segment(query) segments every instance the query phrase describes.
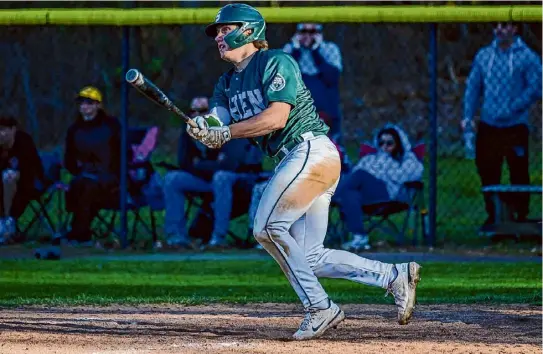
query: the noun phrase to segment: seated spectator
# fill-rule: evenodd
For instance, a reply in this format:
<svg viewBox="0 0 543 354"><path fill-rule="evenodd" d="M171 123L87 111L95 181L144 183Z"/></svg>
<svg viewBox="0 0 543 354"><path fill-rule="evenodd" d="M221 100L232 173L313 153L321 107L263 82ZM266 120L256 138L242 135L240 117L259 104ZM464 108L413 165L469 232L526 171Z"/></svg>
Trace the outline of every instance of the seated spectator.
<svg viewBox="0 0 543 354"><path fill-rule="evenodd" d="M0 221L0 243L8 242L16 234L16 221L23 213L30 201L40 195L39 185L44 179L44 170L37 149L31 136L22 130L17 129L17 122L13 117L2 116L0 119L0 169L2 172L2 186L1 190L2 194L2 213Z"/></svg>
<svg viewBox="0 0 543 354"><path fill-rule="evenodd" d="M192 139L183 128L179 141L178 164L179 170L168 172L164 178L165 220L166 244L171 247L193 248L186 229L185 210L185 196L186 192L201 193L214 193L213 207L215 218L211 240L207 247L226 247L225 237L227 233L232 207L232 189L235 183L245 179L249 180L256 164L260 168L261 156L257 149L250 145L248 140L231 141L222 148L217 150L208 148L198 141ZM190 117L207 114L209 108L207 97L196 97L191 104Z"/></svg>
<svg viewBox="0 0 543 354"><path fill-rule="evenodd" d="M66 136L64 166L73 176L66 198L67 210L73 213L71 229L66 238L73 244L92 245L92 237L91 224L100 209L118 202L119 198L120 164L120 143L121 125L117 119L108 115L102 105L103 101L101 92L95 87L87 86L80 91L76 99L79 108L79 112L74 123L69 128Z"/></svg>
<svg viewBox="0 0 543 354"><path fill-rule="evenodd" d="M362 210L361 206L390 201L407 201L408 197L407 192L403 187L404 182L421 180L423 172L423 166L411 150L411 145L405 132L395 125L387 125L379 130L375 137L375 145L379 147L378 153L368 155L362 158L353 169L339 184L333 200L338 203L346 222L347 230L353 234L352 240L343 244L343 249L352 250L369 249L369 237L364 228Z"/></svg>
<svg viewBox="0 0 543 354"><path fill-rule="evenodd" d="M297 30L289 43L285 44L283 50L294 58L297 62L300 68L302 75L302 79L307 87L310 91L315 103L316 108L319 114L331 129L329 134L332 139L341 143L342 139L340 102L339 86L340 76L343 69L342 56L337 44L330 41L323 40L323 28L322 24L303 23L297 24Z"/></svg>

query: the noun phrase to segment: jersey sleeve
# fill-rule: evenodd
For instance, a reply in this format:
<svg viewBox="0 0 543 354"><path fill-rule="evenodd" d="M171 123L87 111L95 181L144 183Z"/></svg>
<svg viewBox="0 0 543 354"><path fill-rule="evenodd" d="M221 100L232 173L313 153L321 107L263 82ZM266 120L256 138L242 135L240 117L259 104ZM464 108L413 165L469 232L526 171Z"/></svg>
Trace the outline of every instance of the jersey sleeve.
<svg viewBox="0 0 543 354"><path fill-rule="evenodd" d="M284 102L295 106L296 104L297 89L301 76L299 68L294 60L287 54L281 53L269 58L266 64L262 83L264 92L269 103L274 102Z"/></svg>
<svg viewBox="0 0 543 354"><path fill-rule="evenodd" d="M213 95L210 102L210 113L218 116L224 125L228 125L231 121L231 117L229 111L229 101L228 97L226 93L226 81L224 76L221 76L218 82L215 86L214 90Z"/></svg>

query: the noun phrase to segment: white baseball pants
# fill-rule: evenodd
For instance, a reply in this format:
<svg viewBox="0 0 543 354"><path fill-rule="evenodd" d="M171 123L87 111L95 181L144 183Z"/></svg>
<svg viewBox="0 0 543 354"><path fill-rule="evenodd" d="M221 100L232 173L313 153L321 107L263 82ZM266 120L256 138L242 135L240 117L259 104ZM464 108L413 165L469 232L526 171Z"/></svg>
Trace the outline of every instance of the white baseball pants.
<svg viewBox="0 0 543 354"><path fill-rule="evenodd" d="M342 278L365 284L386 288L391 280L393 265L367 259L346 251L329 249L324 248L323 243L327 231L330 201L339 181L341 165L338 151L328 137L321 135L300 143L285 156L276 169L262 196L256 214L254 225L254 237L278 263L303 304L307 308L326 308L328 296L319 282L317 277Z"/></svg>

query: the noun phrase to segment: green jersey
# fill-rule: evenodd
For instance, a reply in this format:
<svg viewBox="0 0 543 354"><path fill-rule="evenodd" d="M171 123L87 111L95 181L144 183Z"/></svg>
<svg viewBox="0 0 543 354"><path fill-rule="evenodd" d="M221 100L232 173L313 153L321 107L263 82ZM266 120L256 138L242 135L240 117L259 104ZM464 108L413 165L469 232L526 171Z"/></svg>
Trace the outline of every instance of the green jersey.
<svg viewBox="0 0 543 354"><path fill-rule="evenodd" d="M285 127L267 135L251 139L269 156L274 157L282 147L307 132L312 132L317 135L327 133L329 128L318 116L313 100L309 91L302 80L301 73L297 63L291 56L280 50L260 50L255 53L245 69L240 72L232 70L221 76L215 88L211 102L211 108L224 107L229 111L232 123L248 119L258 114L264 110L273 102L284 102L290 104L292 108Z"/></svg>

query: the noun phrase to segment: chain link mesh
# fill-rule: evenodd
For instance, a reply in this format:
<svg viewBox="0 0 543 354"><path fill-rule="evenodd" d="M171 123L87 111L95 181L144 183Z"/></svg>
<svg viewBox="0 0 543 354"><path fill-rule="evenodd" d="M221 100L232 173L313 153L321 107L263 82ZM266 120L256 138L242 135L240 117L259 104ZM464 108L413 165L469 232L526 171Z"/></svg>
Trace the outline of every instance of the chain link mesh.
<svg viewBox="0 0 543 354"><path fill-rule="evenodd" d="M75 93L86 84L97 85L104 93L106 110L117 116L120 112L122 70L121 65L121 29L112 27L59 27L10 27L0 33L0 64L2 92L0 102L4 112L18 118L23 128L32 134L41 149L62 148L66 131L76 114ZM324 26L324 40L336 43L343 54L343 72L340 85L341 108L343 116L343 138L351 159L356 163L360 142L371 141L373 132L388 122L399 124L408 134L412 142L429 141L429 87L428 56L429 30L427 24L330 24ZM486 219L480 179L474 160L476 137L462 131L460 124L465 114L464 103L467 81L476 53L492 42L492 24L439 24L438 65L438 195L437 216L438 238L461 243L476 237L477 229ZM138 68L175 100L185 110L193 96L210 94L217 79L229 66L218 59L214 42L203 36L203 25L136 27L131 29L130 66ZM157 154L175 159L177 141L180 131L177 119L130 90L129 97L129 124L134 125L159 125L161 132ZM541 185L541 100L534 99L527 115L530 184ZM496 87L483 90L495 89L506 94L517 81L526 79L515 70L526 61L520 54L512 57L494 59L491 81ZM271 24L267 32L271 48L281 48L290 40L295 30L295 24ZM531 25L525 24L521 26L523 39L540 60L541 46L541 29L539 24ZM529 218L541 215L541 197L536 195L531 200ZM495 101L497 111L510 109L508 98L514 98L512 94ZM429 166L426 158L425 179L427 189ZM477 110L474 120L479 121L480 114ZM508 183L505 172L501 181Z"/></svg>

